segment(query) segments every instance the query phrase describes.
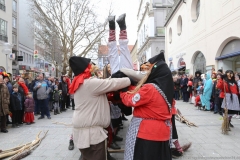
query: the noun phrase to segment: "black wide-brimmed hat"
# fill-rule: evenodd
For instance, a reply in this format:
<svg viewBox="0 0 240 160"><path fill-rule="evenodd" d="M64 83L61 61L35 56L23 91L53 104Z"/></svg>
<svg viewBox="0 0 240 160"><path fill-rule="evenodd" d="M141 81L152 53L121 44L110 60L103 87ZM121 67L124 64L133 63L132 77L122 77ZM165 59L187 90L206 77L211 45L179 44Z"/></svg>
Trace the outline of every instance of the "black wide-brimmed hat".
<svg viewBox="0 0 240 160"><path fill-rule="evenodd" d="M91 59L86 58L82 57L74 56L69 59L69 64L75 76L79 75L79 74L83 73L88 66L91 60Z"/></svg>
<svg viewBox="0 0 240 160"><path fill-rule="evenodd" d="M149 63L153 64L157 62L162 60L163 61L165 62L164 50L161 50L159 54L153 57L148 60Z"/></svg>

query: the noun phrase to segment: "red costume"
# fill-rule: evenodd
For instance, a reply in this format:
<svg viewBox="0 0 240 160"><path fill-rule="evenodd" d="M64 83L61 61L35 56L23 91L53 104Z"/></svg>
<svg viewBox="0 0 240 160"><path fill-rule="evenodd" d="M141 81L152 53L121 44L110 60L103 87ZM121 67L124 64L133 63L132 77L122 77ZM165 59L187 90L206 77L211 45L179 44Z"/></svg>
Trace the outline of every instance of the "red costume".
<svg viewBox="0 0 240 160"><path fill-rule="evenodd" d="M139 130L137 137L140 138L148 140L159 141L164 141L169 140L170 134L170 127L165 124L165 120L170 120L172 116L172 115L167 106L167 104L165 100L153 86L152 84L146 84L135 94L130 94L126 92L122 92L120 95L124 104L127 106L131 106L134 107L133 115L136 117L144 118L140 125ZM139 101L134 101L133 99L139 94L140 96Z"/></svg>

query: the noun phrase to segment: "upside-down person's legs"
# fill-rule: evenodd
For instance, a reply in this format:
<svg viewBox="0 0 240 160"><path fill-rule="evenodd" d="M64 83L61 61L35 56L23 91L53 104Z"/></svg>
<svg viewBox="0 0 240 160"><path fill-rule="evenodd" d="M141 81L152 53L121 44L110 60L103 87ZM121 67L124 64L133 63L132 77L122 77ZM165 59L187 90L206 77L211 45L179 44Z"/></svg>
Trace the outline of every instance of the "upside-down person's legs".
<svg viewBox="0 0 240 160"><path fill-rule="evenodd" d="M119 38L119 42L120 48L119 46L120 54L120 69L122 68L126 68L133 69L132 60L130 54L130 52L128 46L128 42L129 42L127 38L126 24L125 20L126 14L122 14L122 16L121 14L117 20L117 22L119 26L120 30Z"/></svg>
<svg viewBox="0 0 240 160"><path fill-rule="evenodd" d="M108 51L109 49L108 57L111 67L111 74L115 73L120 69L119 66L119 57L117 45L116 41L115 24L115 16L110 16L108 17L109 25L109 36Z"/></svg>

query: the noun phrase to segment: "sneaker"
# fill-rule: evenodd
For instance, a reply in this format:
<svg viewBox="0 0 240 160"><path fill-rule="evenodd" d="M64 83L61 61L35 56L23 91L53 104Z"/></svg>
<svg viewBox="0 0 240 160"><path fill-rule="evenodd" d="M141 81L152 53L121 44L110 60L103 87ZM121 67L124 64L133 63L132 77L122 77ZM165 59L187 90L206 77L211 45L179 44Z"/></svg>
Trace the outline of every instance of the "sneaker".
<svg viewBox="0 0 240 160"><path fill-rule="evenodd" d="M240 115L238 115L234 118L239 119L240 117Z"/></svg>
<svg viewBox="0 0 240 160"><path fill-rule="evenodd" d="M173 149L172 152L172 157L175 158L181 157L183 154L184 153L177 150L178 149Z"/></svg>
<svg viewBox="0 0 240 160"><path fill-rule="evenodd" d="M29 121L27 124L26 122L26 125L30 125Z"/></svg>
<svg viewBox="0 0 240 160"><path fill-rule="evenodd" d="M41 116L37 119L41 120L39 119L43 119L45 118Z"/></svg>
<svg viewBox="0 0 240 160"><path fill-rule="evenodd" d="M46 118L51 119L50 115L49 117Z"/></svg>
<svg viewBox="0 0 240 160"><path fill-rule="evenodd" d="M70 140L69 143L69 147L68 148L69 150L73 150L74 148L74 144L73 140Z"/></svg>

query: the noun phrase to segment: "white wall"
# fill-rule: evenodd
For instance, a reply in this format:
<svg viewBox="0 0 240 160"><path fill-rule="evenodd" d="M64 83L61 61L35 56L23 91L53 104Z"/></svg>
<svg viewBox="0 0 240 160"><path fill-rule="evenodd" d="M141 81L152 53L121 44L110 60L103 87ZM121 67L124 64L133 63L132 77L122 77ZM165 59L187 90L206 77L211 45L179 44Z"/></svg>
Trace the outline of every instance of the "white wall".
<svg viewBox="0 0 240 160"><path fill-rule="evenodd" d="M6 10L4 11L0 10L0 18L6 21L7 21L7 29L8 43L12 44L12 0L5 0L5 2ZM2 48L3 43L6 43L2 41L0 41L0 66L3 66L6 70L6 56L3 52L3 46ZM7 71L10 73L12 73L12 61L7 58L8 62L8 67ZM11 50L12 50L12 48L8 48Z"/></svg>
<svg viewBox="0 0 240 160"><path fill-rule="evenodd" d="M220 56L222 50L225 44L226 44L232 39L240 37L240 0L201 0L200 10L200 14L198 20L194 23L192 21L191 10L192 0L188 0L186 4L182 3L175 13L166 26L166 59L172 56L173 60L174 66L177 66L178 58L177 58L180 53L186 53L183 57L186 63L186 68L190 69L190 73L192 73L193 67L194 55L197 51L201 51L204 55L206 59L206 66L214 65L217 69L217 62L214 58ZM177 20L179 15L181 15L183 24L182 27L182 32L181 36L177 35ZM172 29L172 44L169 43L169 32L170 26ZM226 67L230 67L228 63L226 63Z"/></svg>

